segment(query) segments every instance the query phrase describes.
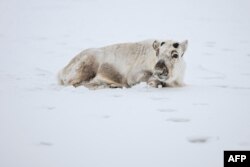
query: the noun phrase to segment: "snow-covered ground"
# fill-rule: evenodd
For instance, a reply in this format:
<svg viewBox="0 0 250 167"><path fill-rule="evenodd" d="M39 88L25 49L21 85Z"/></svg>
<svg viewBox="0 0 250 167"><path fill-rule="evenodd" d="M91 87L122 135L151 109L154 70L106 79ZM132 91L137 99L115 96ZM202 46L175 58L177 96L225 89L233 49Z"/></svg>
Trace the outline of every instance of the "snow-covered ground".
<svg viewBox="0 0 250 167"><path fill-rule="evenodd" d="M192 0L187 1L183 0L127 0L121 1L107 0L0 0L0 167L168 167L218 167L223 166L223 150L250 150L250 144L250 1L246 0L208 0L204 1ZM72 57L85 48L102 46L114 43L138 41L153 38L182 40L189 39L189 47L185 57L188 66L185 80L188 86L181 88L173 88L157 89L141 84L129 89L108 89L92 91L82 87L62 87L57 85L56 74Z"/></svg>

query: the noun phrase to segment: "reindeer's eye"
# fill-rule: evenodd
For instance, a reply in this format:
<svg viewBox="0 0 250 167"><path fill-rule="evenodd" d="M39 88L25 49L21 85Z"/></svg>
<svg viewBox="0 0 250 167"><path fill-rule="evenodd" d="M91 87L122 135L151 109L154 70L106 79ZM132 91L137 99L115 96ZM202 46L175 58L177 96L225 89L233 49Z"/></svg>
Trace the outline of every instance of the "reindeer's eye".
<svg viewBox="0 0 250 167"><path fill-rule="evenodd" d="M176 58L174 59L178 58L178 54L174 54L173 53L172 58Z"/></svg>
<svg viewBox="0 0 250 167"><path fill-rule="evenodd" d="M178 48L179 44L180 43L174 43L173 46L174 48Z"/></svg>
<svg viewBox="0 0 250 167"><path fill-rule="evenodd" d="M178 58L178 56L177 51L173 50L171 53L173 59L174 57L174 59Z"/></svg>

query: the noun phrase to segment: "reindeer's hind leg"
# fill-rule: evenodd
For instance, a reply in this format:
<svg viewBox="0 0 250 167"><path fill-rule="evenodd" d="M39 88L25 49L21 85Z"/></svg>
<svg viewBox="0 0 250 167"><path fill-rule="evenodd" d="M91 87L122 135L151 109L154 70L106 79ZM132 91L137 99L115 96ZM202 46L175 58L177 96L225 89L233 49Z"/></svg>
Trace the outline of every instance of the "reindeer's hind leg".
<svg viewBox="0 0 250 167"><path fill-rule="evenodd" d="M111 88L117 88L128 87L128 86L127 82L125 78L112 64L105 63L101 65L98 71L98 76L102 82L105 82Z"/></svg>
<svg viewBox="0 0 250 167"><path fill-rule="evenodd" d="M107 63L103 63L99 68L96 77L92 79L89 83L84 84L85 86L93 89L104 88L117 88L128 87L128 86L123 76L115 69L113 65Z"/></svg>
<svg viewBox="0 0 250 167"><path fill-rule="evenodd" d="M87 82L91 80L91 79L95 77L98 69L98 64L95 60L94 56L90 56L86 55L87 56L83 58L85 59L80 59L79 57L75 57L59 74L59 80L61 84L66 85L72 85L75 87L79 86L83 84L83 82Z"/></svg>

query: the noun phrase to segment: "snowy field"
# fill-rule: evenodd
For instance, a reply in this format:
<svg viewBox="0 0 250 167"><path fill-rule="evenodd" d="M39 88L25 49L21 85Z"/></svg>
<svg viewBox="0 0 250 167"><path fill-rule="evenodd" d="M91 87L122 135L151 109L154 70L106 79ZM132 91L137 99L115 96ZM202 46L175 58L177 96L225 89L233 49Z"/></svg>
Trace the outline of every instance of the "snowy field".
<svg viewBox="0 0 250 167"><path fill-rule="evenodd" d="M184 167L223 167L223 150L250 150L250 144L250 0L208 0L204 1L192 0L187 1L183 0L126 0L122 1L104 0L0 0L0 167ZM188 38L189 46L185 58L187 65L187 70L185 80L187 86L182 88L169 88L159 89L151 88L143 83L129 89L106 89L94 91L83 87L64 87L57 85L56 75L59 70L68 63L70 59L82 50L91 47L98 47L114 43L139 41L149 38L172 39L181 41Z"/></svg>

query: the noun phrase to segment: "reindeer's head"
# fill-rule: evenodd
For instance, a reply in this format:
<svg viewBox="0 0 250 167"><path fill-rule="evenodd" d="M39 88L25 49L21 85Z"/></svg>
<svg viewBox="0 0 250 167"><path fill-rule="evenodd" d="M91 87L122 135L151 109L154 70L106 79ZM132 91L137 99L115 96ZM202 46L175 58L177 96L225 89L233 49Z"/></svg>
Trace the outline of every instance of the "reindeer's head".
<svg viewBox="0 0 250 167"><path fill-rule="evenodd" d="M153 47L156 51L156 55L158 59L158 60L154 68L153 74L155 78L156 78L162 82L163 82L167 83L172 81L177 78L179 74L183 69L184 62L183 60L183 56L186 50L188 45L188 41L186 40L180 43L175 41L154 41L153 43Z"/></svg>

